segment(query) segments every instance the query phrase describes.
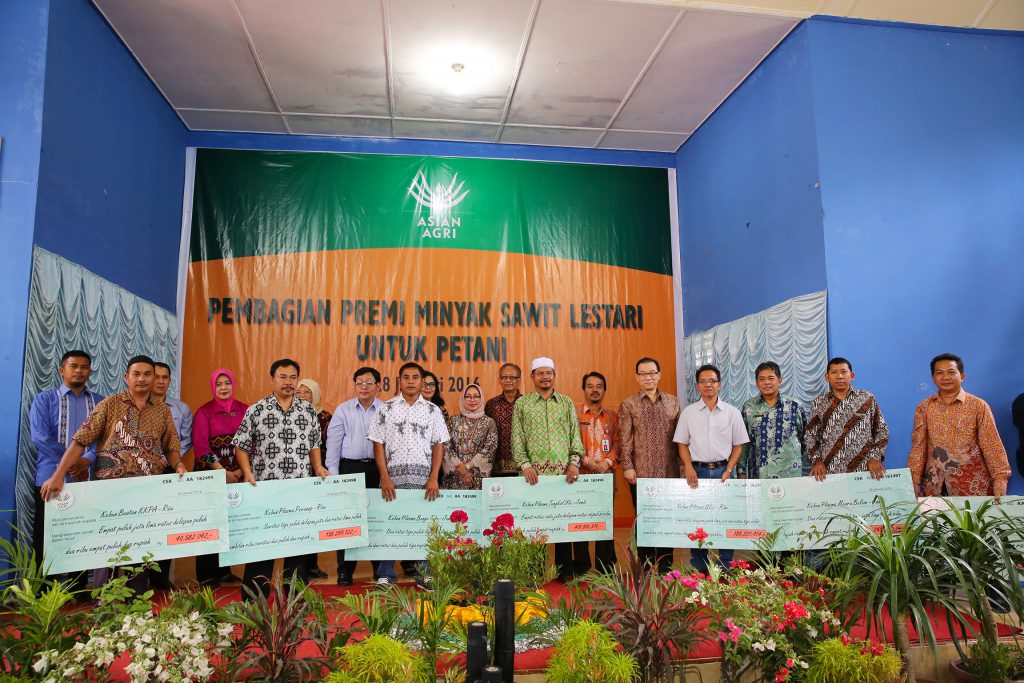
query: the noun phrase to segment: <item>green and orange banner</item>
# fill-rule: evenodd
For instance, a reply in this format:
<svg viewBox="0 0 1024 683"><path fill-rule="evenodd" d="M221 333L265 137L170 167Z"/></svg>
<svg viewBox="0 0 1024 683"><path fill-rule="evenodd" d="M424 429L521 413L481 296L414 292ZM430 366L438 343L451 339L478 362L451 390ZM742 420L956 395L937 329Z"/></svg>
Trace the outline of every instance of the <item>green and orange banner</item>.
<svg viewBox="0 0 1024 683"><path fill-rule="evenodd" d="M301 376L315 379L323 389L322 407L330 410L353 394L352 372L363 364L378 368L384 376L382 399L394 394L397 368L410 359L438 374L449 409L456 413L460 391L470 382L480 381L488 398L500 391L497 377L500 364L511 361L524 368L523 391L530 391L529 361L547 355L556 362L556 388L582 402L581 376L594 369L608 377L607 405L614 407L637 389L633 363L642 356L656 357L663 365L662 387L671 392L675 386L675 346L668 172L664 169L466 158L214 150L197 150L182 358L182 398L194 408L209 400L208 374L221 366L236 372L239 399L250 403L269 392L269 366L274 359L287 356L301 363Z"/></svg>

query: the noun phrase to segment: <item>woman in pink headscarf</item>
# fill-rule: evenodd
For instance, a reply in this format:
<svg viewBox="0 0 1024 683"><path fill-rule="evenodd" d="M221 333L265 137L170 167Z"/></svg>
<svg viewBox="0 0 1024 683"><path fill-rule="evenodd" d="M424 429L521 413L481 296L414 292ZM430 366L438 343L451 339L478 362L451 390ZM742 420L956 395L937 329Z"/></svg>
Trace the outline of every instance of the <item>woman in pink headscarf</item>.
<svg viewBox="0 0 1024 683"><path fill-rule="evenodd" d="M233 373L226 369L217 369L211 374L210 383L213 399L200 407L195 413L193 425L193 436L196 470L225 470L227 484L242 482L242 473L235 459L234 448L231 443L249 405L234 399L236 385ZM217 554L196 557L196 568L197 578L202 585L218 586L223 582L234 583L238 581L228 567L220 568Z"/></svg>

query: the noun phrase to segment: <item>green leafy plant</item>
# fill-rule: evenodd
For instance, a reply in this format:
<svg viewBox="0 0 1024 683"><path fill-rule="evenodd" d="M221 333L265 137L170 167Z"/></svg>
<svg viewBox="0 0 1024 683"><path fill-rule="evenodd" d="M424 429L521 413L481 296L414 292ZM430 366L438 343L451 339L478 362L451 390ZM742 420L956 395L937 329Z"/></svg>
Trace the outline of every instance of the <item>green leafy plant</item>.
<svg viewBox="0 0 1024 683"><path fill-rule="evenodd" d="M413 588L393 586L383 593L383 599L404 616L397 624L394 633L396 639L417 649L423 659L432 680L438 664L444 655L460 654L466 650L465 633L453 610L447 609L455 596L459 594L459 589L449 585L434 585L433 591L422 593ZM458 642L454 642L446 633L454 633L460 635Z"/></svg>
<svg viewBox="0 0 1024 683"><path fill-rule="evenodd" d="M371 634L364 641L352 643L341 648L339 654L339 669L326 677L323 683L406 683L432 678L424 660L416 655L409 646L385 635Z"/></svg>
<svg viewBox="0 0 1024 683"><path fill-rule="evenodd" d="M389 636L397 630L402 613L400 607L392 600L386 600L386 594L389 588L368 591L362 594L348 593L341 597L332 599L333 610L328 610L326 618L333 614L333 622L327 623L329 638L326 644L327 650L331 657L336 657L342 647L348 644L354 635L361 634Z"/></svg>
<svg viewBox="0 0 1024 683"><path fill-rule="evenodd" d="M805 672L803 680L807 683L899 683L901 679L901 661L898 653L890 647L865 641L849 639L845 634L839 638L830 638L815 644L810 654L809 668Z"/></svg>
<svg viewBox="0 0 1024 683"><path fill-rule="evenodd" d="M610 632L602 625L586 620L577 623L565 631L549 662L545 679L549 683L629 683L639 676L639 668L636 661L629 655L618 651L618 644Z"/></svg>
<svg viewBox="0 0 1024 683"><path fill-rule="evenodd" d="M91 593L94 605L90 615L95 625L104 626L112 630L120 627L126 617L141 616L152 613L154 591L148 590L139 594L130 585L134 579L150 569L160 570L158 564L152 561L152 553L145 554L139 563L131 565L125 564L132 560L128 555L129 546L124 546L108 563L114 575L99 588L92 589ZM121 564L120 572L114 568Z"/></svg>
<svg viewBox="0 0 1024 683"><path fill-rule="evenodd" d="M2 665L5 671L13 673L29 671L39 652L51 650L61 651L71 648L85 627L85 613L64 609L74 599L74 593L65 582L33 581L27 578L18 583L9 584L4 590L1 598L4 605L8 607L0 615L0 646L2 650Z"/></svg>
<svg viewBox="0 0 1024 683"><path fill-rule="evenodd" d="M1018 644L1001 643L980 638L971 649L971 655L970 660L964 660L961 668L986 683L1007 683L1016 679L1024 673L1024 654Z"/></svg>

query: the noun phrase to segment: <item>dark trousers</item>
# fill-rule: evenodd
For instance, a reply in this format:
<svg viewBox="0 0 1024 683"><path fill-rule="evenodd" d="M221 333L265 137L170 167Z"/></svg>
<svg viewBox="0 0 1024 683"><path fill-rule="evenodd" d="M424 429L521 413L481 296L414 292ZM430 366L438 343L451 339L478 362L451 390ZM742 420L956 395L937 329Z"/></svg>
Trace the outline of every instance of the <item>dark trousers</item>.
<svg viewBox="0 0 1024 683"><path fill-rule="evenodd" d="M379 471L374 460L354 460L342 458L339 464L339 475L362 473L365 478L365 485L367 489L380 487L380 476ZM337 550L338 578L352 579L358 562L345 560L345 550ZM381 561L371 561L375 579L381 577L380 569ZM386 565L391 568L391 572L385 572L386 577L394 581L395 576L391 561Z"/></svg>
<svg viewBox="0 0 1024 683"><path fill-rule="evenodd" d="M643 547L637 546L637 558L641 566L648 565L657 565L657 571L661 574L665 574L670 570L673 559L674 548L658 547ZM635 509L637 504L637 488L635 484L629 484L630 495Z"/></svg>
<svg viewBox="0 0 1024 683"><path fill-rule="evenodd" d="M254 591L258 590L265 596L269 596L270 590L270 583L272 579L275 560L264 560L246 564L243 581L243 597L248 601L249 597L244 588L248 587ZM305 582L307 578L306 567L306 559L304 555L284 558L283 579L290 580L293 574Z"/></svg>
<svg viewBox="0 0 1024 683"><path fill-rule="evenodd" d="M205 555L197 556L195 562L197 579L201 585L216 585L225 577L230 578L231 568L228 566L220 567L219 562L219 554L214 553Z"/></svg>
<svg viewBox="0 0 1024 683"><path fill-rule="evenodd" d="M573 543L570 542L554 543L554 560L557 570L557 576L561 579L571 578L575 574L573 559Z"/></svg>
<svg viewBox="0 0 1024 683"><path fill-rule="evenodd" d="M594 562L592 566L590 555L590 541L572 542L573 570L577 575L587 573L593 565L601 572L608 572L616 565L616 556L614 540L605 540L601 541L594 541Z"/></svg>

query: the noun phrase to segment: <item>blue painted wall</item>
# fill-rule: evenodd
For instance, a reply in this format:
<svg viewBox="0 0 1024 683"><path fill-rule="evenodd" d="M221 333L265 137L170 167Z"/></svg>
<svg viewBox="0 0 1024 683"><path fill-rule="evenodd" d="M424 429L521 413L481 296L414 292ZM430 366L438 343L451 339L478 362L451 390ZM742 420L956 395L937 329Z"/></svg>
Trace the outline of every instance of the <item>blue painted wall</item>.
<svg viewBox="0 0 1024 683"><path fill-rule="evenodd" d="M185 127L98 12L85 0L51 0L42 142L35 240L39 245L70 260L148 300L174 312L176 306L177 268L184 175Z"/></svg>
<svg viewBox="0 0 1024 683"><path fill-rule="evenodd" d="M1010 418L1010 402L1024 390L1019 351L1024 347L1024 134L1024 36L900 27L819 20L808 22L824 213L824 238L830 300L830 332L832 353L854 359L859 384L876 392L891 427L890 462L903 463L909 450L914 405L934 391L927 362L936 354L950 351L966 358L966 389L990 402L1012 460L1018 439ZM1024 492L1024 481L1016 474L1013 489Z"/></svg>
<svg viewBox="0 0 1024 683"><path fill-rule="evenodd" d="M676 156L682 257L683 306L686 335L765 309L792 297L826 288L821 199L818 187L818 168L807 31L799 27L745 82L682 147Z"/></svg>
<svg viewBox="0 0 1024 683"><path fill-rule="evenodd" d="M26 322L42 126L49 0L24 0L4 4L0 9L0 136L0 238L4 247L0 250L0 270L4 275L4 292L0 299L0 373L7 379L9 390L0 393L0 511L12 510L16 456L20 415L20 393L23 371ZM0 534L9 538L9 512L1 512L0 517Z"/></svg>

